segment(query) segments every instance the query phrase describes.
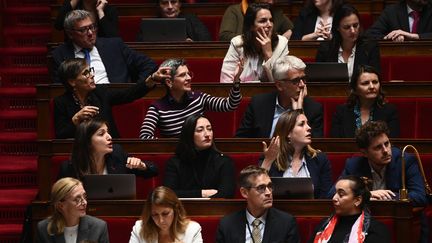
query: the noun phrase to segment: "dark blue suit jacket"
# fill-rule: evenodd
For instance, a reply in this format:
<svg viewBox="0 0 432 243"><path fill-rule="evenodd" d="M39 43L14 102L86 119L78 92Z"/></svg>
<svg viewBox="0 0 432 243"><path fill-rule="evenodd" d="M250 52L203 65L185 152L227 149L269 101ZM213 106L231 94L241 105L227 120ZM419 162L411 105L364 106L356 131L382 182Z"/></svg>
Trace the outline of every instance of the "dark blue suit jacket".
<svg viewBox="0 0 432 243"><path fill-rule="evenodd" d="M407 9L406 1L402 0L395 4L390 5L386 7L379 17L374 23L368 30L366 34L372 38L381 39L389 33L394 30L400 29L407 32L410 32L409 19ZM420 19L418 26L418 32L420 39L432 38L432 1L429 0L427 5L422 9Z"/></svg>
<svg viewBox="0 0 432 243"><path fill-rule="evenodd" d="M236 137L255 138L269 138L273 122L273 118L276 104L277 91L270 93L266 93L253 96L245 112L240 125L236 132ZM307 96L304 99L303 109L305 114L312 129L312 137L323 137L323 109L322 105L311 98Z"/></svg>
<svg viewBox="0 0 432 243"><path fill-rule="evenodd" d="M326 198L332 186L331 164L327 157L325 153L319 152L315 158L305 155L306 162L308 171L309 171L314 187L314 198L318 199L319 198ZM279 171L276 166L274 162L269 171L269 175L272 177L282 177L285 171Z"/></svg>
<svg viewBox="0 0 432 243"><path fill-rule="evenodd" d="M406 187L408 191L408 196L412 201L414 206L424 206L427 204L427 200L423 181L418 167L417 160L411 155L406 155L405 158L406 163L405 167L406 175ZM392 191L397 194L397 198L399 198L399 189L401 189L401 168L402 158L400 149L393 147L392 150L392 161L387 165L385 177L387 189ZM355 156L348 159L341 176L350 175L362 176L365 177L372 178L371 171L367 158L362 156ZM332 196L335 191L334 186L331 191Z"/></svg>
<svg viewBox="0 0 432 243"><path fill-rule="evenodd" d="M266 221L262 243L300 243L300 238L296 221L292 215L274 208L270 208L267 213ZM216 243L244 243L245 239L246 225L247 221L246 216L246 210L242 210L226 216L222 218L219 224L216 235Z"/></svg>
<svg viewBox="0 0 432 243"><path fill-rule="evenodd" d="M148 57L131 49L119 38L104 38L98 37L95 45L97 48L98 52L105 67L110 83L121 83L136 82L140 80L145 80L150 75L157 70L157 66L155 62ZM59 79L57 73L60 65L63 61L75 57L74 52L74 47L72 42L66 42L55 49L52 53L53 56L52 79L55 83L60 83L63 81Z"/></svg>

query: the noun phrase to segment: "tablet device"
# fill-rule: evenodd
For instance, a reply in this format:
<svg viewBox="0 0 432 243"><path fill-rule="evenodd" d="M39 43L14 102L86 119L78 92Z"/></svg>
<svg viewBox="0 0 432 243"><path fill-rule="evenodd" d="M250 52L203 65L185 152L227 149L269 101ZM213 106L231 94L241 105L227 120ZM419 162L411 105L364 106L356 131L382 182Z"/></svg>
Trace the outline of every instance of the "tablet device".
<svg viewBox="0 0 432 243"><path fill-rule="evenodd" d="M136 183L134 174L108 174L106 175L85 175L83 179L83 183L88 199L93 200L99 200L122 199L136 199Z"/></svg>
<svg viewBox="0 0 432 243"><path fill-rule="evenodd" d="M273 197L276 199L314 199L314 189L311 177L270 177L273 185Z"/></svg>
<svg viewBox="0 0 432 243"><path fill-rule="evenodd" d="M348 68L346 63L329 62L316 62L314 63L306 63L305 73L308 78L308 82L343 82L348 83L349 79Z"/></svg>
<svg viewBox="0 0 432 243"><path fill-rule="evenodd" d="M186 18L142 18L140 26L140 33L138 41L147 42L166 42L181 41L185 41L187 37L186 32Z"/></svg>

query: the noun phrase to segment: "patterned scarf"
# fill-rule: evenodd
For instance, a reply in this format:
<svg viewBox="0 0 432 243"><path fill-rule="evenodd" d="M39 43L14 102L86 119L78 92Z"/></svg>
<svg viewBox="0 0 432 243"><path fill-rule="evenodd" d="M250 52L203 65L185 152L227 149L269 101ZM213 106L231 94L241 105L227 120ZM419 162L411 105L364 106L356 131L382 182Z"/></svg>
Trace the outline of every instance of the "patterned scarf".
<svg viewBox="0 0 432 243"><path fill-rule="evenodd" d="M370 221L370 215L368 210L363 210L361 214L357 219L353 225L349 234L345 239L343 243L363 243L369 227ZM323 225L317 233L314 240L314 243L326 243L329 241L338 222L339 217L336 215L332 215Z"/></svg>

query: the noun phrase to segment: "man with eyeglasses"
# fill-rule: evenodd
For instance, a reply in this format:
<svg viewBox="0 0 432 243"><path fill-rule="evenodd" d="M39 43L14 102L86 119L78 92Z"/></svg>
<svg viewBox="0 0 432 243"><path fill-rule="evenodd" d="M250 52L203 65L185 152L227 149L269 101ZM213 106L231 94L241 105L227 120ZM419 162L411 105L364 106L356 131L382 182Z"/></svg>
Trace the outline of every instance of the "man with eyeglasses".
<svg viewBox="0 0 432 243"><path fill-rule="evenodd" d="M306 65L302 60L294 56L287 55L279 58L273 66L272 72L275 83L276 91L269 93L259 94L252 97L251 101L245 113L240 126L236 133L236 137L255 138L267 138L272 137L276 124L280 116L283 112L295 109L303 109L312 129L312 137L323 137L323 109L321 104L307 96L307 86L306 88L307 79L305 72Z"/></svg>
<svg viewBox="0 0 432 243"><path fill-rule="evenodd" d="M273 189L271 180L265 169L254 165L249 165L240 172L239 181L240 190L242 197L246 199L247 203L246 210L242 210L226 216L222 218L217 229L216 240L217 243L230 243L235 242L256 243L279 242L286 242L295 243L300 242L298 229L295 218L291 215L285 212L279 210L272 207L273 200L272 193Z"/></svg>
<svg viewBox="0 0 432 243"><path fill-rule="evenodd" d="M52 52L53 60L52 73L54 82L59 83L61 82L57 74L58 68L63 61L72 58L85 58L90 66L94 68L95 72L94 81L98 84L135 82L145 80L153 73L157 70L156 63L148 57L137 52L131 49L119 38L97 38L97 26L91 13L84 10L74 10L67 15L64 22L64 29L70 40L58 47Z"/></svg>

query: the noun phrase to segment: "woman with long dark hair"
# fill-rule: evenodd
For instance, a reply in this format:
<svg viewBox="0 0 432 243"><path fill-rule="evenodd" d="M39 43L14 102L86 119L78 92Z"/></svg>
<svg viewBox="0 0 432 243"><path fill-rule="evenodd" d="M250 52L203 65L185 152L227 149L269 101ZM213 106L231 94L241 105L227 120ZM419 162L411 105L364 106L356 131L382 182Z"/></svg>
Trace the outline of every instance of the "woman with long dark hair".
<svg viewBox="0 0 432 243"><path fill-rule="evenodd" d="M373 67L365 65L360 65L354 74L350 82L351 92L346 103L338 106L332 118L331 131L331 137L340 137L353 138L355 134L355 131L368 121L385 121L389 127L390 133L390 137L398 137L400 130L399 119L397 109L394 105L386 102L378 71Z"/></svg>
<svg viewBox="0 0 432 243"><path fill-rule="evenodd" d="M150 161L143 161L139 158L131 157L124 151L120 145L113 144L106 121L96 118L82 122L78 125L74 142L70 161L65 161L61 166L59 174L59 178L66 177L72 177L81 179L88 174L120 174L133 173L147 178L155 176L158 174L157 167Z"/></svg>
<svg viewBox="0 0 432 243"><path fill-rule="evenodd" d="M197 114L187 118L183 126L181 135L176 149L175 156L168 160L163 184L175 191L178 197L193 197L197 198L201 197L206 198L210 197L217 198L233 198L235 189L234 166L233 161L227 156L219 152L216 148L214 141L212 126L208 119L201 115Z"/></svg>
<svg viewBox="0 0 432 243"><path fill-rule="evenodd" d="M261 166L269 171L269 175L273 177L311 177L314 187L314 198L327 198L328 193L332 186L331 175L331 164L325 153L315 149L311 146L312 141L311 136L311 128L308 124L308 120L301 109L286 111L280 116L276 125L273 137L270 142L269 146L263 141L264 160L260 162Z"/></svg>
<svg viewBox="0 0 432 243"><path fill-rule="evenodd" d="M357 69L359 65L366 65L373 66L379 73L380 69L380 53L378 43L373 40L369 40L363 36L363 32L361 28L359 13L351 4L344 4L336 10L333 20L332 29L332 36L331 40L321 43L316 56L316 62L332 62L347 63L349 76L352 77L353 71Z"/></svg>
<svg viewBox="0 0 432 243"><path fill-rule="evenodd" d="M246 12L243 25L243 33L233 38L223 62L220 79L221 83L234 82L239 64L244 67L239 77L240 82L249 82L253 81L270 82L274 82L271 71L273 64L280 56L284 56L288 54L288 39L283 36L275 34L273 27L273 16L271 6L267 3L254 3L249 5Z"/></svg>

